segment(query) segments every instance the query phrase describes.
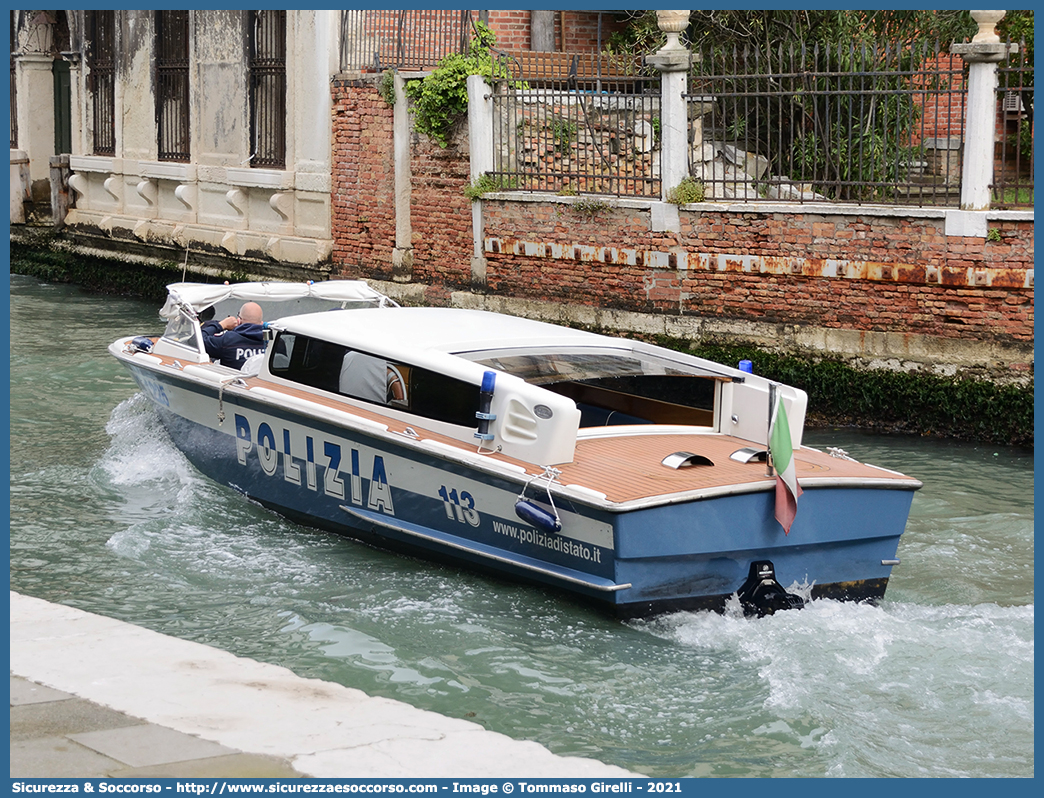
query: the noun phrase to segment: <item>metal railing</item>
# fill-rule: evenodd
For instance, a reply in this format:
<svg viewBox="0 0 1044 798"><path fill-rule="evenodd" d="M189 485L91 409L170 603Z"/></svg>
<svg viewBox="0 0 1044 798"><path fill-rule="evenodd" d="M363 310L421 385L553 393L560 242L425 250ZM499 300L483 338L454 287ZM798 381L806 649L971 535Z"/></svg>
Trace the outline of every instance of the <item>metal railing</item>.
<svg viewBox="0 0 1044 798"><path fill-rule="evenodd" d="M688 97L691 141L690 174L704 185L705 198L750 201L844 202L958 206L965 97L965 64L934 43L791 46L768 50L711 48L695 57Z"/></svg>
<svg viewBox="0 0 1044 798"><path fill-rule="evenodd" d="M660 73L644 67L633 59L594 54L528 53L498 56L493 96L494 169L491 176L498 186L507 190L541 191L572 195L591 193L621 196L660 197L661 186L656 155L660 131Z"/></svg>
<svg viewBox="0 0 1044 798"><path fill-rule="evenodd" d="M472 12L465 10L346 10L341 13L340 67L342 71L420 70L433 68L448 54L466 52L472 33Z"/></svg>
<svg viewBox="0 0 1044 798"><path fill-rule="evenodd" d="M992 207L1006 208L1032 206L1034 185L1033 66L1027 59L1025 42L1021 42L1018 55L1001 64L998 71L998 117L997 142L992 185Z"/></svg>

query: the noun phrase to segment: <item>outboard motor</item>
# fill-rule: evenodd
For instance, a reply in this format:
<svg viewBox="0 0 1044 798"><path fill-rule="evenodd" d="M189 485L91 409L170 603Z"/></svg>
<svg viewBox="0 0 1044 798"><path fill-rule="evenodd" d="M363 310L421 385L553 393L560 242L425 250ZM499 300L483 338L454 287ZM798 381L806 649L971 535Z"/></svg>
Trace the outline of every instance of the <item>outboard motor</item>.
<svg viewBox="0 0 1044 798"><path fill-rule="evenodd" d="M773 562L769 561L756 561L751 563L748 578L736 593L744 609L745 614L760 617L774 614L777 610L798 609L804 607L804 599L785 590L776 579Z"/></svg>

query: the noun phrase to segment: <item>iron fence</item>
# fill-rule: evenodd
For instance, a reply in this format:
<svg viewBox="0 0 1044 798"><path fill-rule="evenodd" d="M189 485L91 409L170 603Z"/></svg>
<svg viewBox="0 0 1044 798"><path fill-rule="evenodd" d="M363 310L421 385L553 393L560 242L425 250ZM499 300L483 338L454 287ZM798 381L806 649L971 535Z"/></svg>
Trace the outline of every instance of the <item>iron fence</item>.
<svg viewBox="0 0 1044 798"><path fill-rule="evenodd" d="M930 42L903 44L863 44L779 47L771 50L710 48L695 57L688 98L691 137L690 174L704 185L705 199L816 201L929 205L959 205L966 76L963 61Z"/></svg>
<svg viewBox="0 0 1044 798"><path fill-rule="evenodd" d="M467 10L346 10L341 13L341 34L340 67L342 71L421 70L435 67L448 54L466 52L472 33L472 12Z"/></svg>
<svg viewBox="0 0 1044 798"><path fill-rule="evenodd" d="M1034 185L1033 121L1034 77L1033 64L1028 62L1024 40L1020 45L1018 55L1001 64L998 73L998 116L997 139L992 186L992 207L1004 208L1032 206Z"/></svg>
<svg viewBox="0 0 1044 798"><path fill-rule="evenodd" d="M490 174L497 187L514 190L554 192L571 195L590 193L620 196L659 197L661 189L657 151L660 132L660 75L634 59L606 55L527 52L497 56L493 96L494 171Z"/></svg>

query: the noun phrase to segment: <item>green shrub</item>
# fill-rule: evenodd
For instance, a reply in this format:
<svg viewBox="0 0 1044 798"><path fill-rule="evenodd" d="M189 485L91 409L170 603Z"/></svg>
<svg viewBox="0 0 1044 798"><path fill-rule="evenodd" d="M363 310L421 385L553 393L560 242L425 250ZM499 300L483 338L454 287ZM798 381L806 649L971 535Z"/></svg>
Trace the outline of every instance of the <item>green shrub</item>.
<svg viewBox="0 0 1044 798"><path fill-rule="evenodd" d="M442 59L435 70L422 80L408 82L405 88L406 94L413 103L414 129L428 136L443 148L448 146L450 133L456 121L466 112L468 103L467 78L471 75L481 75L485 77L507 77L506 69L492 57L490 49L496 42L495 36L485 23L478 21L475 25L475 38L471 41L467 54L453 53Z"/></svg>
<svg viewBox="0 0 1044 798"><path fill-rule="evenodd" d="M676 187L669 189L667 196L667 202L680 205L685 204L703 202L705 195L705 189L702 183L687 175Z"/></svg>
<svg viewBox="0 0 1044 798"><path fill-rule="evenodd" d="M517 187L517 178L513 177L483 173L472 183L464 188L463 193L471 202L477 201L486 193L511 190Z"/></svg>

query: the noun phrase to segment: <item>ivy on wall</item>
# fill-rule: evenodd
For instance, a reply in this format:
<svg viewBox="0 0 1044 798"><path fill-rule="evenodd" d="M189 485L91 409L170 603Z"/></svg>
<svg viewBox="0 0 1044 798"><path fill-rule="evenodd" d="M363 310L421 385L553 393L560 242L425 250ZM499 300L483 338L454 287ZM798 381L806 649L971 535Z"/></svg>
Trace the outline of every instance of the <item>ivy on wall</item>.
<svg viewBox="0 0 1044 798"><path fill-rule="evenodd" d="M495 36L485 23L478 21L474 23L475 35L471 42L467 53L453 53L442 59L435 70L422 80L407 82L405 88L406 95L413 103L414 129L428 136L443 148L448 147L450 134L455 123L466 113L468 104L467 79L470 75L481 75L485 77L507 77L505 68L493 59L491 49L496 43Z"/></svg>

